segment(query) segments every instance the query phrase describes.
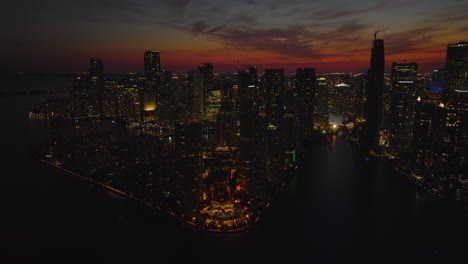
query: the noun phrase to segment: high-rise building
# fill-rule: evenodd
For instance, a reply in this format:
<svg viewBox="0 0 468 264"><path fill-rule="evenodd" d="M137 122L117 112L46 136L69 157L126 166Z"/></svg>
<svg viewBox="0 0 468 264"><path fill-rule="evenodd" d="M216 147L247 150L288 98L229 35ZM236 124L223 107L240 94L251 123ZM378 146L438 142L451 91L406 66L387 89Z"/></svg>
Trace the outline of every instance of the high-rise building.
<svg viewBox="0 0 468 264"><path fill-rule="evenodd" d="M103 102L104 84L104 80L103 63L102 59L96 58L91 58L90 61L89 75L89 80L88 93L89 97L88 108L89 109L88 113L91 115L103 115Z"/></svg>
<svg viewBox="0 0 468 264"><path fill-rule="evenodd" d="M203 64L198 66L198 70L201 77L203 81L203 100L204 100L202 113L206 115L208 104L208 102L207 102L209 95L214 88L213 83L213 64L211 63L205 63Z"/></svg>
<svg viewBox="0 0 468 264"><path fill-rule="evenodd" d="M209 92L209 91L213 90L213 64L211 63L205 63L203 64L198 66L198 68L200 72L203 77L204 82L205 92Z"/></svg>
<svg viewBox="0 0 468 264"><path fill-rule="evenodd" d="M103 63L102 59L96 58L92 58L90 59L89 76L92 77L96 77L103 78L104 76L103 67Z"/></svg>
<svg viewBox="0 0 468 264"><path fill-rule="evenodd" d="M304 131L304 136L308 137L312 135L314 124L313 120L314 110L314 105L315 85L316 81L315 72L315 68L298 68L296 71L296 91L303 101L302 123Z"/></svg>
<svg viewBox="0 0 468 264"><path fill-rule="evenodd" d="M204 79L199 70L193 70L188 72L188 76L187 76L189 100L188 105L188 110L193 113L201 115L204 113L205 107L205 98L204 83Z"/></svg>
<svg viewBox="0 0 468 264"><path fill-rule="evenodd" d="M200 123L193 123L187 124L175 123L174 137L175 139L175 151L178 153L177 164L174 169L180 177L180 181L179 183L180 189L177 195L179 201L180 211L185 215L192 216L199 207L202 199L202 173L203 169L202 164L202 150L203 144L202 133L203 125Z"/></svg>
<svg viewBox="0 0 468 264"><path fill-rule="evenodd" d="M415 82L417 74L417 64L413 62L409 63L392 63L392 84L390 94L390 125L389 129L390 139L390 150L392 155L403 159L407 162L409 157L404 157L411 152L412 141L413 137L414 113L414 106L416 102L416 89Z"/></svg>
<svg viewBox="0 0 468 264"><path fill-rule="evenodd" d="M169 102L174 91L170 90L173 82L173 73L169 71L163 69L160 73L160 84L159 93L158 97L160 102Z"/></svg>
<svg viewBox="0 0 468 264"><path fill-rule="evenodd" d="M468 187L466 186L468 171L468 129L468 42L461 42L457 44L449 44L447 50L447 57L445 73L445 84L442 99L437 108L435 117L436 125L434 140L433 186L441 192L441 194L452 198L461 199L468 196Z"/></svg>
<svg viewBox="0 0 468 264"><path fill-rule="evenodd" d="M431 84L430 89L430 93L437 94L441 94L444 92L445 82L445 69L438 69L433 71Z"/></svg>
<svg viewBox="0 0 468 264"><path fill-rule="evenodd" d="M434 180L433 184L442 194L450 197L459 199L463 196L468 197L468 190L466 186L461 183L467 182L468 176L468 92L459 91L455 91L443 98L439 104L436 111L435 120L438 123L435 125L434 148L434 170L433 174Z"/></svg>
<svg viewBox="0 0 468 264"><path fill-rule="evenodd" d="M237 146L237 117L231 112L221 112L216 116L217 132L216 136L217 140L217 147L233 147Z"/></svg>
<svg viewBox="0 0 468 264"><path fill-rule="evenodd" d="M447 50L445 76L446 74L446 91L443 93L448 95L453 93L458 90L468 91L468 42L460 42L457 44L448 44Z"/></svg>
<svg viewBox="0 0 468 264"><path fill-rule="evenodd" d="M416 100L413 136L413 158L414 160L412 169L414 169L414 173L418 176L423 177L425 181L431 181L431 176L433 161L433 154L435 126L435 112L440 100L440 94L434 93L427 93L424 95L418 96Z"/></svg>
<svg viewBox="0 0 468 264"><path fill-rule="evenodd" d="M155 116L155 112L157 105L160 101L161 91L161 82L160 55L159 51L144 51L144 73L145 81L144 86L140 94L140 105L141 121L149 121L154 120Z"/></svg>
<svg viewBox="0 0 468 264"><path fill-rule="evenodd" d="M385 68L384 47L384 39L376 39L377 32L375 32L369 70L367 75L368 81L367 80L364 108L364 117L365 121L360 141L362 148L365 152L372 150L378 151L378 144L380 136L380 131L382 107L382 97L384 86L384 72Z"/></svg>
<svg viewBox="0 0 468 264"><path fill-rule="evenodd" d="M160 77L160 73L161 69L160 64L160 52L158 51L151 50L149 51L145 51L144 54L144 74L146 81L145 85L145 89L148 91L155 92L157 97L159 96L160 91L158 91L159 87Z"/></svg>
<svg viewBox="0 0 468 264"><path fill-rule="evenodd" d="M329 93L328 82L325 76L317 77L316 84L317 84L314 99L315 110L314 121L314 129L321 129L325 128L328 124L328 103Z"/></svg>
<svg viewBox="0 0 468 264"><path fill-rule="evenodd" d="M264 126L264 120L259 115L259 109L260 103L258 97L259 82L258 81L258 73L255 66L250 66L246 70L238 71L238 95L240 134L240 175L243 187L249 194L252 199L259 203L265 202L266 188L266 179L264 176L264 154L263 150L264 138L263 132Z"/></svg>
<svg viewBox="0 0 468 264"><path fill-rule="evenodd" d="M267 100L266 115L267 126L265 146L266 176L271 185L276 183L281 175L284 167L284 155L281 138L282 130L285 125L282 121L283 119L283 108L281 95L282 97L285 93L285 77L283 69L267 69L263 77L263 90L265 94L265 99Z"/></svg>

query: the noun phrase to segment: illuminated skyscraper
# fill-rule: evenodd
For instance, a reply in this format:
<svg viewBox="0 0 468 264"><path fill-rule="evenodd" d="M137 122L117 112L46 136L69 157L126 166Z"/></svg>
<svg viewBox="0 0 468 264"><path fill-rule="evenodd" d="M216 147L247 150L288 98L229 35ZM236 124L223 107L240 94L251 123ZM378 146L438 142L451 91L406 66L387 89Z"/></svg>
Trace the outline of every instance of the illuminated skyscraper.
<svg viewBox="0 0 468 264"><path fill-rule="evenodd" d="M89 76L92 77L97 77L102 78L104 77L103 68L103 63L102 59L96 58L91 58L90 61Z"/></svg>
<svg viewBox="0 0 468 264"><path fill-rule="evenodd" d="M437 121L434 145L434 185L442 194L452 198L461 199L468 196L468 189L466 185L468 177L468 80L468 42L461 42L457 44L449 44L447 50L447 56L445 76L445 86L443 92L443 98L437 108L435 120Z"/></svg>
<svg viewBox="0 0 468 264"><path fill-rule="evenodd" d="M103 103L104 83L103 63L102 59L96 58L90 58L89 79L89 88L88 93L89 97L88 106L89 111L88 112L92 115L103 115Z"/></svg>
<svg viewBox="0 0 468 264"><path fill-rule="evenodd" d="M384 85L384 72L385 68L384 47L384 40L376 38L377 31L374 36L374 40L371 57L370 66L367 77L368 79L366 89L364 108L364 115L365 121L362 135L360 140L362 148L365 152L372 150L377 150L380 134L380 130L382 110L382 97Z"/></svg>
<svg viewBox="0 0 468 264"><path fill-rule="evenodd" d="M205 92L209 92L209 91L213 90L213 64L211 63L205 63L203 64L198 66L199 71L203 78L205 90Z"/></svg>
<svg viewBox="0 0 468 264"><path fill-rule="evenodd" d="M448 44L447 50L446 65L446 91L444 91L444 94L452 94L457 90L461 90L468 91L468 42L460 42L457 44Z"/></svg>
<svg viewBox="0 0 468 264"><path fill-rule="evenodd" d="M314 124L313 120L314 108L314 104L315 84L316 80L314 68L298 68L296 71L296 91L303 101L303 110L302 123L304 130L304 136L306 137L311 136Z"/></svg>
<svg viewBox="0 0 468 264"><path fill-rule="evenodd" d="M179 181L179 189L177 194L178 198L178 204L179 210L183 212L184 215L191 216L199 208L202 197L202 159L202 149L203 145L202 132L202 124L200 123L181 124L176 122L175 125L174 135L175 141L175 150L178 155L174 169L180 177Z"/></svg>
<svg viewBox="0 0 468 264"><path fill-rule="evenodd" d="M267 69L263 77L264 82L263 85L263 90L265 91L267 103L266 112L267 128L265 149L266 161L266 176L271 184L275 184L281 175L284 167L284 154L282 146L281 130L285 124L282 122L283 118L283 108L281 95L282 97L285 93L285 77L283 69Z"/></svg>
<svg viewBox="0 0 468 264"><path fill-rule="evenodd" d="M314 122L314 129L325 128L328 124L328 101L329 95L328 97L329 91L328 82L325 76L321 76L316 78L316 89L314 97L314 105L315 109Z"/></svg>
<svg viewBox="0 0 468 264"><path fill-rule="evenodd" d="M205 63L203 64L198 66L198 70L199 74L202 79L203 83L203 101L204 99L202 113L205 114L207 113L209 95L213 89L213 64L211 63Z"/></svg>
<svg viewBox="0 0 468 264"><path fill-rule="evenodd" d="M188 82L188 92L189 96L188 101L188 110L193 113L196 113L200 115L204 114L205 104L204 79L199 70L193 70L188 72L187 80Z"/></svg>
<svg viewBox="0 0 468 264"><path fill-rule="evenodd" d="M414 106L416 102L416 89L415 82L417 74L417 64L413 62L411 63L392 63L392 84L390 94L390 125L389 129L390 135L390 147L392 155L403 158L407 161L409 157L404 157L410 153L411 149L413 135L414 115Z"/></svg>
<svg viewBox="0 0 468 264"><path fill-rule="evenodd" d="M467 198L468 190L462 183L468 179L468 92L454 92L450 96L442 99L437 108L435 119L437 123L435 127L434 158L434 186L445 195L455 198L460 198L463 192Z"/></svg>
<svg viewBox="0 0 468 264"><path fill-rule="evenodd" d="M264 119L259 118L258 81L258 74L255 66L249 66L248 69L238 72L238 101L239 107L240 137L240 173L243 185L250 195L256 202L261 203L265 201L266 189L266 180L264 176L264 154L263 150L264 138L263 132L265 128Z"/></svg>
<svg viewBox="0 0 468 264"><path fill-rule="evenodd" d="M158 91L159 87L158 87L160 79L160 70L161 72L160 63L160 52L158 51L145 51L144 54L144 75L146 80L145 89L148 91L155 92L157 97L158 96L160 91Z"/></svg>
<svg viewBox="0 0 468 264"><path fill-rule="evenodd" d="M445 69L437 69L439 70L434 70L432 76L432 80L430 88L430 92L436 94L441 94L444 92L445 82Z"/></svg>
<svg viewBox="0 0 468 264"><path fill-rule="evenodd" d="M435 112L440 101L440 94L434 93L430 93L426 94L423 94L416 99L414 124L413 135L413 156L414 162L412 167L416 175L423 177L425 181L431 181L431 176L433 161L433 154L435 126Z"/></svg>

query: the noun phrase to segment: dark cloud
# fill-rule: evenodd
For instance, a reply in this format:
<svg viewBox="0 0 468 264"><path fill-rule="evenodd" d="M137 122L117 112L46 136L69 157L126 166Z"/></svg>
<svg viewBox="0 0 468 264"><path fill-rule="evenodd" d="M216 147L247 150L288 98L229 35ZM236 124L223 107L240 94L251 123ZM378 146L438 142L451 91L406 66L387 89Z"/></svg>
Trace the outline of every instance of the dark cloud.
<svg viewBox="0 0 468 264"><path fill-rule="evenodd" d="M333 29L325 31L325 32L320 34L320 38L329 42L339 41L348 45L354 41L360 39L364 32L364 31L369 29L369 25L360 22L356 20L347 20L349 21L344 21L337 26Z"/></svg>
<svg viewBox="0 0 468 264"><path fill-rule="evenodd" d="M270 3L268 6L268 7L271 11L276 10L280 8L280 5L277 3Z"/></svg>
<svg viewBox="0 0 468 264"><path fill-rule="evenodd" d="M227 10L221 7L217 6L213 6L207 9L208 14L209 13L216 14L227 14L228 12Z"/></svg>
<svg viewBox="0 0 468 264"><path fill-rule="evenodd" d="M317 51L313 49L313 44L307 41L309 33L304 28L300 27L261 29L256 29L249 27L230 27L224 26L223 30L213 31L202 31L206 36L231 48L243 50L251 50L266 51L278 54L284 56L288 55L297 58L314 58L316 59L321 57Z"/></svg>
<svg viewBox="0 0 468 264"><path fill-rule="evenodd" d="M103 8L100 10L105 10L105 12L114 11L112 12L124 13L133 15L140 16L147 14L147 11L142 7L141 7L133 2L117 1L109 0L106 0L102 1L96 1L92 3L98 8Z"/></svg>
<svg viewBox="0 0 468 264"><path fill-rule="evenodd" d="M422 27L418 28L385 35L386 45L386 55L393 55L405 53L409 53L415 51L421 50L420 45L424 43L429 43L434 37L433 33L434 33L439 29L436 27Z"/></svg>
<svg viewBox="0 0 468 264"><path fill-rule="evenodd" d="M468 16L465 14L468 13L468 2L464 1L452 1L446 0L444 4L438 8L431 10L431 12L426 11L419 14L424 17L419 23L422 24L427 24L444 25L450 27L454 23L461 23L468 24Z"/></svg>
<svg viewBox="0 0 468 264"><path fill-rule="evenodd" d="M186 9L186 7L190 4L191 0L161 0L162 2L175 11L182 13L184 13Z"/></svg>
<svg viewBox="0 0 468 264"><path fill-rule="evenodd" d="M256 4L258 1L256 0L241 0L244 2L250 5Z"/></svg>
<svg viewBox="0 0 468 264"><path fill-rule="evenodd" d="M196 35L203 33L208 27L208 25L203 21L198 21L193 24L192 29L191 31Z"/></svg>
<svg viewBox="0 0 468 264"><path fill-rule="evenodd" d="M238 15L233 17L231 20L232 22L237 23L249 24L250 25L257 24L257 18L254 16L247 15L241 14L243 15Z"/></svg>
<svg viewBox="0 0 468 264"><path fill-rule="evenodd" d="M320 20L333 20L345 18L352 17L359 15L363 15L369 13L387 9L395 5L395 3L391 1L384 1L370 7L361 8L357 9L353 9L345 7L335 7L327 9L320 9L314 12L310 17L311 19Z"/></svg>

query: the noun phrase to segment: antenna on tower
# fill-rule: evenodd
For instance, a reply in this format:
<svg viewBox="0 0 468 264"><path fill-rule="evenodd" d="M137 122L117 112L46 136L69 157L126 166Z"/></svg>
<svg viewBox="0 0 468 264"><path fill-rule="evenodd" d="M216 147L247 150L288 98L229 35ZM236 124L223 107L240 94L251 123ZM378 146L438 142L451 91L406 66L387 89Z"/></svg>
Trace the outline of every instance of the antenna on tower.
<svg viewBox="0 0 468 264"><path fill-rule="evenodd" d="M378 39L377 38L377 34L379 31L380 30L376 30L374 33L374 40Z"/></svg>

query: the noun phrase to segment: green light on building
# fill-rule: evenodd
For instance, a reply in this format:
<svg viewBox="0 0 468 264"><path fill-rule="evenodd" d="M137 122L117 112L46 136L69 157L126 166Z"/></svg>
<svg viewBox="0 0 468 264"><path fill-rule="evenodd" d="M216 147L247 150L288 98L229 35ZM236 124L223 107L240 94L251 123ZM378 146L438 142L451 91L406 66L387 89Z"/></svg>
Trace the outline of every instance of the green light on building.
<svg viewBox="0 0 468 264"><path fill-rule="evenodd" d="M292 153L293 156L292 157L293 162L296 162L296 150L293 150Z"/></svg>

